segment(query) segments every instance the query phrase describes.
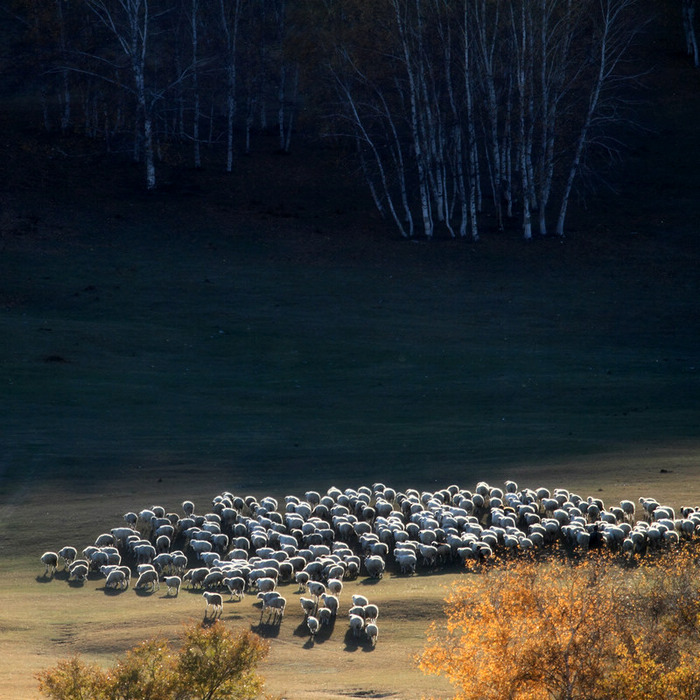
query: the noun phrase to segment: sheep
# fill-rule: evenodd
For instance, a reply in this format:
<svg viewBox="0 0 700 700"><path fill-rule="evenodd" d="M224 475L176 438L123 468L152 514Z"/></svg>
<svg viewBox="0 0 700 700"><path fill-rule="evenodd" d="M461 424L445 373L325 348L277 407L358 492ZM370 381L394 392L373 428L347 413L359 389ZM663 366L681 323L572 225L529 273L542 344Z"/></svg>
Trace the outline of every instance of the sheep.
<svg viewBox="0 0 700 700"><path fill-rule="evenodd" d="M325 594L320 597L324 607L330 610L333 617L336 617L339 607L339 600L337 596L330 594Z"/></svg>
<svg viewBox="0 0 700 700"><path fill-rule="evenodd" d="M323 583L315 581L309 581L307 585L308 590L311 595L317 600L326 592L326 587Z"/></svg>
<svg viewBox="0 0 700 700"><path fill-rule="evenodd" d="M223 599L220 593L205 591L201 594L206 602L204 615L205 619L208 618L209 608L213 609L213 619L216 619L222 615L223 611Z"/></svg>
<svg viewBox="0 0 700 700"><path fill-rule="evenodd" d="M329 608L325 607L320 607L317 611L316 616L319 621L321 626L329 626L331 623L334 616L332 612Z"/></svg>
<svg viewBox="0 0 700 700"><path fill-rule="evenodd" d="M89 569L88 565L81 562L76 564L74 561L74 565L70 568L68 581L76 581L83 582L87 580Z"/></svg>
<svg viewBox="0 0 700 700"><path fill-rule="evenodd" d="M157 572L154 570L145 570L139 577L134 587L135 590L145 589L151 586L151 592L155 592L155 590L159 589L159 580Z"/></svg>
<svg viewBox="0 0 700 700"><path fill-rule="evenodd" d="M318 631L320 626L320 623L319 619L312 615L308 615L306 619L306 623L310 633L311 639L315 639L314 638Z"/></svg>
<svg viewBox="0 0 700 700"><path fill-rule="evenodd" d="M349 625L354 637L359 637L363 630L365 621L361 616L357 615L350 615L349 620Z"/></svg>
<svg viewBox="0 0 700 700"><path fill-rule="evenodd" d="M221 585L223 581L224 575L222 571L217 570L209 571L202 581L202 587L207 588L217 587Z"/></svg>
<svg viewBox="0 0 700 700"><path fill-rule="evenodd" d="M329 578L327 581L327 588L330 593L335 596L339 597L343 589L343 585L342 581L336 578Z"/></svg>
<svg viewBox="0 0 700 700"><path fill-rule="evenodd" d="M354 594L352 597L352 602L354 606L359 606L363 607L369 604L369 600L365 596Z"/></svg>
<svg viewBox="0 0 700 700"><path fill-rule="evenodd" d="M113 587L114 589L121 588L124 590L128 589L129 581L123 570L119 569L114 569L108 573L105 584L105 588L109 587Z"/></svg>
<svg viewBox="0 0 700 700"><path fill-rule="evenodd" d="M385 569L385 563L383 558L377 555L371 555L365 559L365 567L369 576L372 578L381 579Z"/></svg>
<svg viewBox="0 0 700 700"><path fill-rule="evenodd" d="M266 592L273 591L276 586L276 580L272 578L265 577L257 579L256 584L259 592Z"/></svg>
<svg viewBox="0 0 700 700"><path fill-rule="evenodd" d="M174 596L177 597L179 593L179 591L182 581L180 577L175 575L170 576L166 576L163 580L167 587L167 595L169 596L173 590L174 592Z"/></svg>
<svg viewBox="0 0 700 700"><path fill-rule="evenodd" d="M370 643L373 647L376 646L378 635L378 627L376 623L369 623L365 628L365 633Z"/></svg>
<svg viewBox="0 0 700 700"><path fill-rule="evenodd" d="M314 614L317 608L317 601L315 600L303 597L299 597L299 601L305 616L306 617Z"/></svg>
<svg viewBox="0 0 700 700"><path fill-rule="evenodd" d="M272 609L273 614L275 622L279 623L282 621L286 607L287 602L285 598L281 596L279 596L268 602L268 608Z"/></svg>
<svg viewBox="0 0 700 700"><path fill-rule="evenodd" d="M103 533L98 536L95 541L95 546L102 547L115 544L115 536L111 533Z"/></svg>
<svg viewBox="0 0 700 700"><path fill-rule="evenodd" d="M67 569L72 562L76 559L77 555L77 548L70 546L65 546L57 553L60 560L61 558L64 563L64 569Z"/></svg>
<svg viewBox="0 0 700 700"><path fill-rule="evenodd" d="M58 565L59 555L52 551L47 551L41 556L40 560L45 566L44 577L53 576L56 570Z"/></svg>
<svg viewBox="0 0 700 700"><path fill-rule="evenodd" d="M184 582L189 582L191 589L202 585L204 578L209 574L209 570L205 567L198 567L200 568L191 569L185 572L183 579Z"/></svg>
<svg viewBox="0 0 700 700"><path fill-rule="evenodd" d="M378 619L379 613L378 606L374 604L368 604L364 606L364 619L368 622L374 622Z"/></svg>
<svg viewBox="0 0 700 700"><path fill-rule="evenodd" d="M233 600L234 594L240 602L245 596L246 583L244 578L239 576L231 576L223 579L223 583L230 592L230 600Z"/></svg>

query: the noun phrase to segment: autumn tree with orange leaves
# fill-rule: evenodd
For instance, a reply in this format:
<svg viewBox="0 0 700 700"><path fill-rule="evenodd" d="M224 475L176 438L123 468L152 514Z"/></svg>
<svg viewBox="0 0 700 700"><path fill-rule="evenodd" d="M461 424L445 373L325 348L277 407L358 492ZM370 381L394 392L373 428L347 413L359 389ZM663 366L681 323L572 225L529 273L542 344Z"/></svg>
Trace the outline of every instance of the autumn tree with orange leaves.
<svg viewBox="0 0 700 700"><path fill-rule="evenodd" d="M425 673L445 676L456 689L455 700L697 700L700 696L700 670L695 660L700 650L700 569L691 553L676 553L659 562L647 562L633 569L610 558L598 556L576 563L561 560L508 562L460 582L446 598L446 620L435 621L429 630L427 646L417 661Z"/></svg>

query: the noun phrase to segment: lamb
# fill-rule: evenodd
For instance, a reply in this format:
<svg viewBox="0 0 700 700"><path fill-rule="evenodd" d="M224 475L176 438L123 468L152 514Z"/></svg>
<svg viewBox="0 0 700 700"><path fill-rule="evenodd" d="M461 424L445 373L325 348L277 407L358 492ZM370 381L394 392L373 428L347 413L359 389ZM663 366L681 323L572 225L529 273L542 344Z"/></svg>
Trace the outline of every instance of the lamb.
<svg viewBox="0 0 700 700"><path fill-rule="evenodd" d="M174 575L172 576L166 576L163 580L167 587L167 595L171 595L171 591L174 591L174 596L177 598L182 581L179 576Z"/></svg>
<svg viewBox="0 0 700 700"><path fill-rule="evenodd" d="M208 617L209 607L211 606L213 610L213 619L216 619L222 615L223 611L223 599L220 593L205 591L202 594L206 602L205 611L204 615L205 619Z"/></svg>
<svg viewBox="0 0 700 700"><path fill-rule="evenodd" d="M53 576L57 568L59 556L56 552L48 551L41 556L40 560L45 566L44 577L49 576Z"/></svg>
<svg viewBox="0 0 700 700"><path fill-rule="evenodd" d="M354 594L356 595L352 595L352 602L354 606L364 606L369 604L369 600L365 596Z"/></svg>
<svg viewBox="0 0 700 700"><path fill-rule="evenodd" d="M365 628L365 633L367 636L370 643L373 647L376 646L378 635L378 627L376 623L369 623Z"/></svg>

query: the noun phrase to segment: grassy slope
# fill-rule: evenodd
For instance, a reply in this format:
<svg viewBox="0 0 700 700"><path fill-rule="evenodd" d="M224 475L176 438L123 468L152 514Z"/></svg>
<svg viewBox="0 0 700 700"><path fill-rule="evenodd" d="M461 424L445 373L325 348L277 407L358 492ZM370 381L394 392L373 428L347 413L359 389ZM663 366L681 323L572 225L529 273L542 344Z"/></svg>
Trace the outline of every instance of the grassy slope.
<svg viewBox="0 0 700 700"><path fill-rule="evenodd" d="M80 162L48 157L54 146L30 129L3 122L6 144L22 145L5 152L0 264L0 555L6 575L0 578L0 651L13 669L0 675L0 696L33 697L32 672L75 650L106 660L161 625L172 635L182 619L201 615L201 599L145 600L130 593L105 601L95 582L84 591L34 582L38 554L68 542L84 546L127 511L160 502L172 509L186 496L203 505L220 490L274 495L382 480L402 488L516 478L522 485L564 486L612 500L649 494L673 504L700 503L699 448L698 176L690 155L699 152L697 121L700 80L662 46L649 48L665 67L660 86L676 80L676 96L645 107L643 119L656 136L639 140L615 197L600 195L573 218L571 234L564 242L545 240L525 246L514 233L488 234L480 245L403 243L390 239L371 213L365 192L349 186L330 152L303 149L283 162L264 153L240 162L240 173L224 185L218 173L166 172L172 186L148 199L137 194L140 173L89 157ZM345 650L344 627L310 650L296 633L296 610L273 645L273 661L266 670L273 690L297 698L365 691L415 698L435 685L410 668L410 653L419 649L427 620L439 614L442 577L384 581L371 591L384 605L380 646L371 655ZM256 625L256 611L250 602L227 606L228 618ZM418 614L408 615L395 601L413 595L425 600ZM379 682L365 670L378 660L391 673Z"/></svg>

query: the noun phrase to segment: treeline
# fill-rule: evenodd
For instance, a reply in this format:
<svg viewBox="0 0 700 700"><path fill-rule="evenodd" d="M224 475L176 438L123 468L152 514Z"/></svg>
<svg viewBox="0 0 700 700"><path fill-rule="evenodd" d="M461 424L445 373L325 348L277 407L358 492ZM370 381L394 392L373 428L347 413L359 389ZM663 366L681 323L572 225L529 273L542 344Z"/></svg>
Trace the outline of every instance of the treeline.
<svg viewBox="0 0 700 700"><path fill-rule="evenodd" d="M299 112L317 132L347 139L355 150L375 204L405 237L443 235L477 238L487 215L502 229L505 220L519 218L526 239L535 232L564 234L567 209L575 183L585 172L593 153L616 153L615 131L626 117L627 86L637 75L627 61L632 41L647 19L636 0L260 0L16 0L15 7L25 21L39 79L46 128L78 132L103 141L109 151L130 152L144 167L147 188L156 188L156 162L185 154L197 168L207 159L233 171L236 152L250 152L256 130L276 129L280 151L289 151Z"/></svg>

